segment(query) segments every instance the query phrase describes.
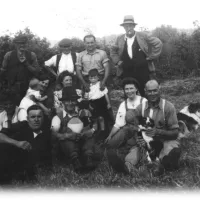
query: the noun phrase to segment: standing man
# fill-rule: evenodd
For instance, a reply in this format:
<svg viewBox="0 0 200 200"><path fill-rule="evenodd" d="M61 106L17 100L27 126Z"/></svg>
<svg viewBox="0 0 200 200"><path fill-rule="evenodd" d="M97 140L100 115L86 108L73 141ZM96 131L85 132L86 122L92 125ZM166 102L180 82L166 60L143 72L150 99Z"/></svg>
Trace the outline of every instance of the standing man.
<svg viewBox="0 0 200 200"><path fill-rule="evenodd" d="M110 70L109 61L108 57L105 51L101 50L96 48L96 39L94 35L86 35L84 38L85 50L79 54L77 60L76 64L77 68L76 69L77 75L81 82L84 87L84 89L88 92L89 90L88 73L91 69L96 68L98 71L101 77L100 89L103 90L104 90L109 74Z"/></svg>
<svg viewBox="0 0 200 200"><path fill-rule="evenodd" d="M15 47L16 49L5 54L1 69L0 68L0 73L1 79L4 79L7 84L8 89L10 90L14 90L17 95L13 97L15 98L16 105L20 105L19 104L21 100L25 95L28 88L28 84L30 79L34 76L37 76L40 71L35 53L31 52L27 50L27 46L28 38L24 35L18 35L14 40Z"/></svg>
<svg viewBox="0 0 200 200"><path fill-rule="evenodd" d="M0 183L7 181L9 181L13 178L17 177L21 179L27 178L29 179L35 179L35 164L41 164L50 167L52 163L51 162L51 139L50 130L43 126L43 117L44 117L42 109L37 105L33 105L28 108L27 113L27 121L20 122L18 123L12 124L10 128L3 128L0 132Z"/></svg>
<svg viewBox="0 0 200 200"><path fill-rule="evenodd" d="M112 60L115 65L116 63L117 71L117 76L123 76L123 78L128 77L133 77L139 82L140 86L139 91L141 96L144 96L144 88L147 81L151 79L155 78L155 67L153 61L155 59L161 54L162 46L162 42L158 38L150 36L150 35L144 32L136 32L134 29L137 24L134 20L133 16L129 15L124 17L124 22L120 25L124 27L126 33L118 37L115 44L111 49L110 55Z"/></svg>
<svg viewBox="0 0 200 200"><path fill-rule="evenodd" d="M77 53L71 51L72 49L72 43L70 39L66 38L65 38L61 40L58 45L59 46L60 54L54 56L45 62L45 68L56 77L62 72L66 70L71 73L74 73L75 69L75 65L77 56Z"/></svg>

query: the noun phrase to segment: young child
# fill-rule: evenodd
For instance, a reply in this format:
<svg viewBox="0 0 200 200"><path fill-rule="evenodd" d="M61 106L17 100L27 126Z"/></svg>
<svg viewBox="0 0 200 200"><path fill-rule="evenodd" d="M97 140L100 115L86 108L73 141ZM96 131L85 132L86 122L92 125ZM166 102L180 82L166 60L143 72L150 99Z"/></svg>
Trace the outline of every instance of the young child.
<svg viewBox="0 0 200 200"><path fill-rule="evenodd" d="M108 129L110 124L112 126L114 122L114 119L110 101L108 94L108 90L105 86L105 88L102 92L100 89L100 87L99 74L97 69L91 69L89 72L89 77L90 86L90 90L88 94L88 98L90 102L90 104L93 110L92 113L92 115L96 118L100 117L100 116L104 118L105 124L107 127Z"/></svg>
<svg viewBox="0 0 200 200"><path fill-rule="evenodd" d="M18 120L21 121L26 120L27 114L26 112L29 107L35 104L38 104L44 111L45 112L49 112L49 109L41 103L43 101L47 99L47 97L46 95L42 97L40 91L40 81L36 78L32 78L29 83L29 87L25 96L21 101L19 107L18 116Z"/></svg>

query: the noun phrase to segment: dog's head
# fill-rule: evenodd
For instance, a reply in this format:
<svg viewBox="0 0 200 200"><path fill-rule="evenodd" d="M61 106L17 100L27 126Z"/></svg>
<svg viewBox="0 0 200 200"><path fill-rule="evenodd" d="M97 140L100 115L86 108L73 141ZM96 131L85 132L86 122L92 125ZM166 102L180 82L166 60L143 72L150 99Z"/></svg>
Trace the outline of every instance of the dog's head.
<svg viewBox="0 0 200 200"><path fill-rule="evenodd" d="M189 113L193 113L196 114L200 119L200 103L198 102L194 103L190 103L188 107L188 109Z"/></svg>
<svg viewBox="0 0 200 200"><path fill-rule="evenodd" d="M139 125L145 128L145 129L149 129L154 127L154 125L155 125L153 120L151 118L147 117L146 118L144 117L140 117L139 120Z"/></svg>

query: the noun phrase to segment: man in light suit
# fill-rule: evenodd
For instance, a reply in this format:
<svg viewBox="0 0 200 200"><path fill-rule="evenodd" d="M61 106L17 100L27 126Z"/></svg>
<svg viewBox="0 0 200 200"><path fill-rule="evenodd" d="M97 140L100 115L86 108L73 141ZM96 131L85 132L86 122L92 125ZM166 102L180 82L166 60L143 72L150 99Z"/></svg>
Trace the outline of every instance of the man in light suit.
<svg viewBox="0 0 200 200"><path fill-rule="evenodd" d="M116 41L114 46L111 49L110 55L112 60L117 68L117 76L122 76L123 78L127 77L131 77L136 78L140 85L139 91L141 96L145 95L144 91L145 83L151 79L155 79L155 67L153 61L154 59L158 58L161 53L162 49L162 42L157 38L152 36L145 32L136 32L134 29L137 24L134 20L133 16L129 15L124 17L124 22L120 25L124 27L126 33L119 36Z"/></svg>

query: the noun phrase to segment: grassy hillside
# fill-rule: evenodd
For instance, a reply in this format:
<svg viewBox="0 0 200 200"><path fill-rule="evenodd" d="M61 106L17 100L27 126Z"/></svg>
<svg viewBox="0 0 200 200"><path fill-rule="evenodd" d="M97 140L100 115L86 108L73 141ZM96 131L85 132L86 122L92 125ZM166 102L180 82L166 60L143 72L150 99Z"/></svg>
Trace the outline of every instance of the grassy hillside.
<svg viewBox="0 0 200 200"><path fill-rule="evenodd" d="M14 182L11 188L30 188L58 190L72 189L106 189L110 188L119 189L126 189L146 191L153 189L174 190L192 190L200 187L200 144L199 129L197 132L186 139L182 140L182 153L179 170L172 172L168 172L159 177L155 177L148 171L136 171L130 175L118 174L109 167L105 157L96 170L88 174L78 174L73 171L69 165L59 164L54 165L54 172L39 171L38 177L39 181L36 185L31 185L26 183ZM187 79L183 80L170 81L163 83L161 89L164 97L173 103L177 109L177 111L192 101L200 101L200 93L198 92L200 89L200 79ZM113 103L115 114L119 104L123 96L122 91L116 90L111 92L111 99Z"/></svg>

